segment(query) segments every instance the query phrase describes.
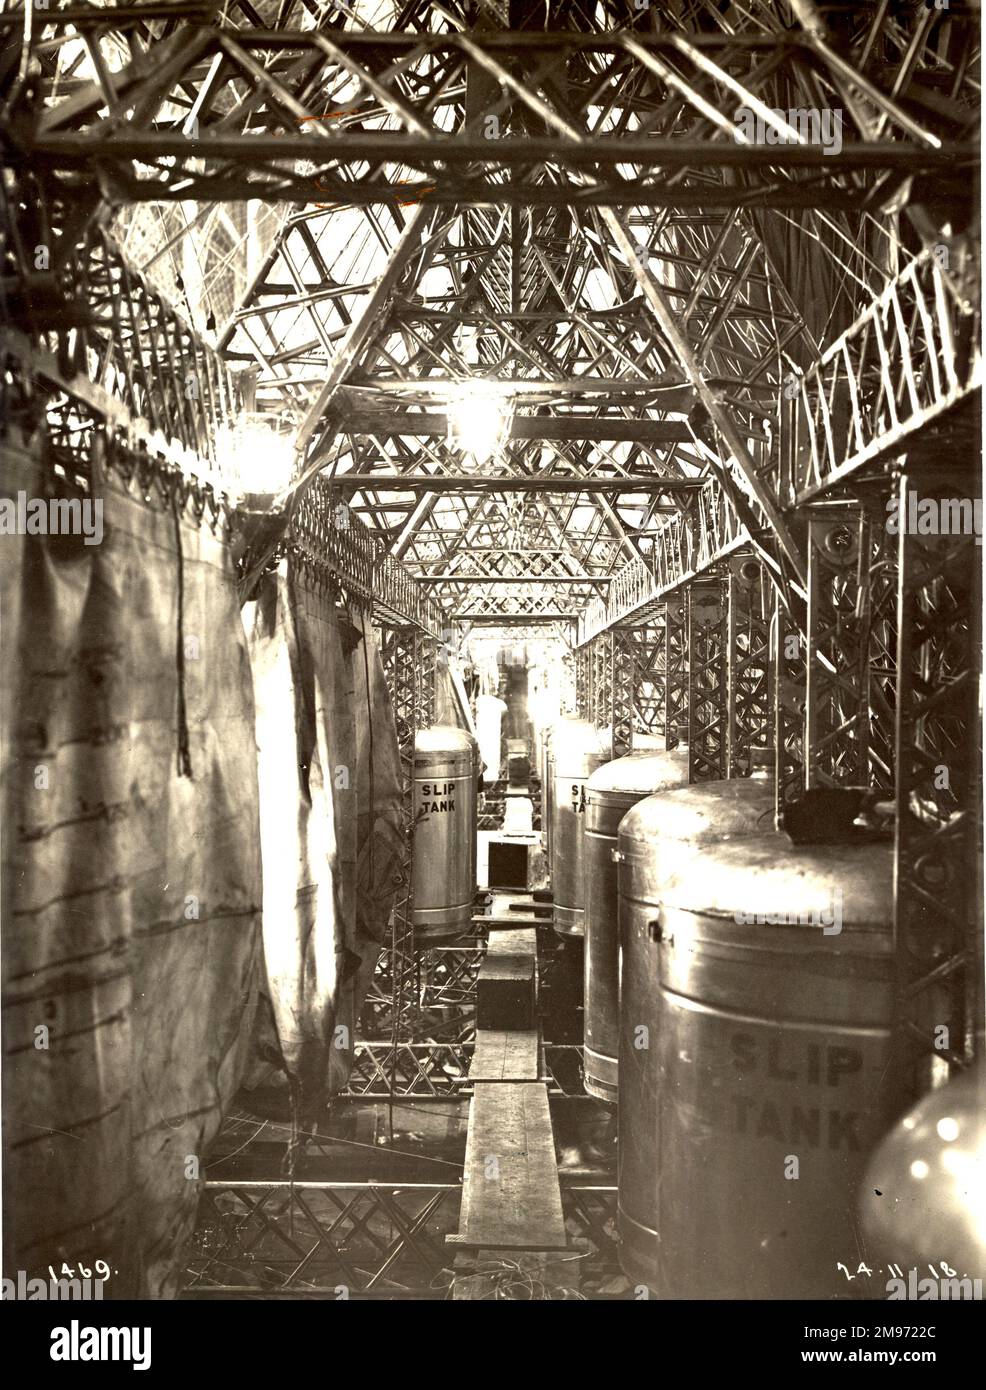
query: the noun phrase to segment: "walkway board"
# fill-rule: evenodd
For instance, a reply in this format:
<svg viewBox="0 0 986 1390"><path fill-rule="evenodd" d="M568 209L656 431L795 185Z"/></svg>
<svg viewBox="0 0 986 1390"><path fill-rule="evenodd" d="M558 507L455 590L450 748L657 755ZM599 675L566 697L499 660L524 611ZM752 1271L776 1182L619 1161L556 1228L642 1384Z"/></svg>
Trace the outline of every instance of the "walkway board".
<svg viewBox="0 0 986 1390"><path fill-rule="evenodd" d="M464 1248L513 1251L566 1250L569 1246L564 1223L547 1089L542 1083L487 1083L478 1086L472 1098L458 1236L448 1236L449 1244Z"/></svg>
<svg viewBox="0 0 986 1390"><path fill-rule="evenodd" d="M528 1031L536 1027L536 933L531 927L500 932L491 924L487 948L477 981L477 1027L479 1031L504 1029Z"/></svg>
<svg viewBox="0 0 986 1390"><path fill-rule="evenodd" d="M514 1082L535 1081L539 1079L539 1041L537 1030L478 1030L468 1077L468 1082Z"/></svg>

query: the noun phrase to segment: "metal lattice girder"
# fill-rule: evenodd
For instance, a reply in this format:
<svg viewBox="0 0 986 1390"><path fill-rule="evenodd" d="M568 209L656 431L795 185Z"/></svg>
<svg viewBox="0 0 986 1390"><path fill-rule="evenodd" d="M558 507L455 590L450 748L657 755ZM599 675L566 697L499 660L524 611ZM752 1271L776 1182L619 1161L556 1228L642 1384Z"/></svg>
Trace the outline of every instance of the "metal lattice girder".
<svg viewBox="0 0 986 1390"><path fill-rule="evenodd" d="M775 801L775 824L780 828L783 809L786 803L803 792L806 785L805 756L805 725L807 666L805 636L775 591L771 644L771 659L773 664L774 728L776 755Z"/></svg>
<svg viewBox="0 0 986 1390"><path fill-rule="evenodd" d="M678 746L688 723L688 673L689 651L686 600L681 594L674 594L668 600L665 607L664 642L664 668L665 672L664 713L665 746L670 751Z"/></svg>
<svg viewBox="0 0 986 1390"><path fill-rule="evenodd" d="M335 576L352 598L372 601L377 567L378 544L370 532L338 498L327 479L317 476L304 492L292 514L284 543L302 563Z"/></svg>
<svg viewBox="0 0 986 1390"><path fill-rule="evenodd" d="M416 629L414 637L414 660L416 669L415 684L415 728L427 728L435 723L437 662L438 646L432 638Z"/></svg>
<svg viewBox="0 0 986 1390"><path fill-rule="evenodd" d="M476 981L486 946L468 944L428 949L414 953L412 958L405 952L395 957L389 947L378 958L371 990L364 1005L359 1025L359 1039L379 1055L384 1040L393 1038L395 986L400 1000L400 1031L403 1039L441 1039L443 1044L460 1044L474 1035L476 1023Z"/></svg>
<svg viewBox="0 0 986 1390"><path fill-rule="evenodd" d="M14 158L65 176L86 164L98 142L102 175L120 198L136 201L244 199L352 204L418 200L485 204L582 203L609 206L865 208L886 205L906 179L922 173L956 177L976 166L977 148L959 137L963 123L937 114L935 134L868 78L852 73L882 122L876 139L859 101L841 104L832 71L837 56L798 32L641 32L621 28L599 34L571 31L376 32L356 29L269 30L204 14L190 5L187 24L142 15L141 8L86 13L84 38L97 60L97 79L65 83L52 56L74 35L64 14L36 8L30 43L41 68L37 99L18 103L9 127ZM788 117L789 95L802 89L816 92L822 105L840 105L840 149ZM734 115L739 106L760 116L775 142L740 132ZM482 113L468 115L463 94L474 87L490 91ZM588 169L593 186L577 186Z"/></svg>
<svg viewBox="0 0 986 1390"><path fill-rule="evenodd" d="M665 653L665 616L662 610L651 618L646 626L625 629L633 645L634 667L633 714L635 728L645 733L655 735L664 731L666 698Z"/></svg>
<svg viewBox="0 0 986 1390"><path fill-rule="evenodd" d="M196 1299L271 1296L325 1299L418 1296L436 1298L453 1283L454 1273L442 1238L456 1227L462 1191L460 1182L210 1180L205 1183L197 1227L189 1253L182 1297ZM617 1274L617 1187L562 1173L561 1195L566 1224L581 1242L580 1269L599 1278Z"/></svg>
<svg viewBox="0 0 986 1390"><path fill-rule="evenodd" d="M459 1094L468 1074L474 1048L470 1042L398 1044L398 1065L395 1079L396 1089L392 1090L392 1079L389 1071L390 1051L386 1044L362 1041L355 1044L353 1068L343 1095L362 1098L398 1096L433 1097L453 1097Z"/></svg>
<svg viewBox="0 0 986 1390"><path fill-rule="evenodd" d="M618 758L631 752L633 747L634 705L634 693L636 685L635 645L632 632L625 629L614 629L606 638L596 639L609 646L610 668L611 673L610 686L611 699L609 724L612 730L612 758Z"/></svg>
<svg viewBox="0 0 986 1390"><path fill-rule="evenodd" d="M589 710L590 665L589 648L582 646L575 651L575 706L577 717L584 719L588 718Z"/></svg>
<svg viewBox="0 0 986 1390"><path fill-rule="evenodd" d="M191 451L199 436L186 446L178 424L152 429L150 420L132 417L125 393L113 395L86 375L87 367L77 374L66 373L52 353L32 345L18 331L0 327L0 404L5 421L27 410L35 428L43 422L60 463L75 475L88 476L94 434L109 430L152 458L159 456L212 489L216 506L223 492L223 475L215 466L213 443L219 420L208 416L207 425L210 446L202 456ZM275 563L278 554L290 549L299 561L333 577L355 601L373 601L374 616L384 621L409 623L436 638L448 625L441 606L419 586L398 560L381 552L380 543L324 477L318 477L306 490L293 514L284 539L269 547L263 563ZM167 352L167 337L154 333L150 339L156 353ZM141 371L142 380L151 381L158 373L152 356ZM118 339L119 349L140 353L124 332ZM211 399L225 401L224 411L233 404L224 389Z"/></svg>
<svg viewBox="0 0 986 1390"><path fill-rule="evenodd" d="M550 583L540 585L532 580L529 591L513 589L498 589L492 582L489 587L470 586L469 596L458 603L449 617L456 621L472 621L489 619L509 621L514 618L520 622L571 620L578 614L578 597L552 590Z"/></svg>
<svg viewBox="0 0 986 1390"><path fill-rule="evenodd" d="M647 249L633 235L625 219L613 207L606 207L596 216L597 225L604 227L628 266L641 293L696 393L705 416L720 440L725 458L703 443L703 453L727 496L733 513L746 524L751 543L762 552L784 586L789 578L805 583L805 565L796 534L761 475L760 461L770 448L769 438L763 430L759 449L752 452L748 442L749 426L743 427L737 411L707 381L701 365L673 309L660 278L654 272ZM769 524L764 529L759 525L760 516ZM750 498L756 500L756 511L750 504Z"/></svg>
<svg viewBox="0 0 986 1390"><path fill-rule="evenodd" d="M342 1297L371 1294L433 1293L442 1271L449 1266L442 1235L454 1229L462 1190L459 1183L208 1180L204 1186L198 1223L188 1258L184 1296L273 1295Z"/></svg>
<svg viewBox="0 0 986 1390"><path fill-rule="evenodd" d="M850 328L806 370L793 397L782 391L777 431L783 447L775 454L758 460L758 469L783 505L797 504L843 484L855 474L876 467L907 444L913 450L925 434L935 452L940 451L946 415L966 441L979 436L976 419L959 415L956 407L978 395L983 374L979 346L979 264L969 248L950 240L923 252L870 304ZM672 587L707 571L750 537L725 500L719 480L709 479L699 503L686 515L670 517L656 536L652 565L633 561L615 576L607 596L588 605L580 626L580 641L638 614Z"/></svg>
<svg viewBox="0 0 986 1390"><path fill-rule="evenodd" d="M979 872L982 843L982 737L979 695L982 661L982 556L973 509L981 504L979 476L938 464L907 469L901 477L897 518L900 549L899 636L896 759L897 781L895 931L897 1078L905 1094L925 1087L929 1052L954 1063L968 1062L978 1047L975 1036L982 1023L982 928ZM966 512L963 520L954 521L959 512L942 505L951 501Z"/></svg>
<svg viewBox="0 0 986 1390"><path fill-rule="evenodd" d="M982 388L982 361L980 347L980 258L964 240L947 238L912 261L799 379L797 393L782 393L777 496L788 506L807 501L842 483L859 471L914 448L916 436L934 425L933 446L937 451L947 447L945 431L957 408ZM967 420L963 437L975 444L979 437L978 418Z"/></svg>
<svg viewBox="0 0 986 1390"><path fill-rule="evenodd" d="M728 570L728 658L727 775L731 777L748 775L751 767L750 750L754 747L770 747L773 739L772 673L769 651L770 625L770 593L761 562L751 554L731 559Z"/></svg>
<svg viewBox="0 0 986 1390"><path fill-rule="evenodd" d="M449 619L440 606L420 587L407 569L391 555L380 554L374 568L373 587L375 614L384 622L412 623L423 633L436 640L447 630Z"/></svg>
<svg viewBox="0 0 986 1390"><path fill-rule="evenodd" d="M867 695L869 709L868 760L868 785L892 794L896 785L896 760L895 753L898 670L898 631L899 545L889 526L883 489L874 497L864 494L861 500L864 511L863 554L868 562L862 570L863 588L860 605L868 670Z"/></svg>
<svg viewBox="0 0 986 1390"><path fill-rule="evenodd" d="M858 506L813 509L809 518L809 548L808 657L806 703L806 786L859 785L867 780L868 767L869 714L867 642L862 617L862 576L868 567L863 550L863 516Z"/></svg>
<svg viewBox="0 0 986 1390"><path fill-rule="evenodd" d="M603 729L610 721L612 705L613 675L612 653L609 641L605 636L596 640L592 646L593 675L592 686L592 718L597 728Z"/></svg>
<svg viewBox="0 0 986 1390"><path fill-rule="evenodd" d="M80 227L59 195L50 208L37 181L27 177L2 197L7 224L2 248L4 343L24 360L24 369L81 397L121 429L184 462L196 461L200 476L216 469L216 437L239 407L238 392L222 358L127 259L113 237L99 223L88 221ZM47 270L37 271L33 260L43 252Z"/></svg>
<svg viewBox="0 0 986 1390"><path fill-rule="evenodd" d="M584 642L618 624L636 626L662 607L669 594L712 569L737 550L750 544L749 533L728 503L718 478L706 478L693 498L687 499L687 510L668 517L658 530L649 562L641 559L631 561L614 574L605 599L597 599L587 604L579 622L579 641Z"/></svg>
<svg viewBox="0 0 986 1390"><path fill-rule="evenodd" d="M725 778L727 771L726 715L727 711L727 610L723 581L717 580L710 582L695 582L687 588L689 677L688 686L688 724L689 782Z"/></svg>
<svg viewBox="0 0 986 1390"><path fill-rule="evenodd" d="M378 1004L382 1001L389 1017L391 1050L388 1066L392 1090L396 1085L399 1045L406 1025L406 1015L412 1004L415 972L412 913L413 889L413 778L414 744L420 706L417 657L421 634L413 627L386 629L381 651L385 675L393 703L401 763L402 795L402 834L406 845L405 886L398 892L393 911L389 946L377 962L371 995Z"/></svg>

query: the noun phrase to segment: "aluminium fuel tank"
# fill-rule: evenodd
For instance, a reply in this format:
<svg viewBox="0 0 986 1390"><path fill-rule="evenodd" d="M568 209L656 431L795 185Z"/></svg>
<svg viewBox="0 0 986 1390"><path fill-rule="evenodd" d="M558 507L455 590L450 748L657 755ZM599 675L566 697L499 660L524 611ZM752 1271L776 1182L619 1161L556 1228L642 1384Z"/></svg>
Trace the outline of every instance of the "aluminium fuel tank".
<svg viewBox="0 0 986 1390"><path fill-rule="evenodd" d="M646 748L607 763L593 772L587 782L583 848L585 936L584 973L584 1075L586 1092L614 1104L617 1099L620 973L621 969L617 866L614 857L620 820L638 801L659 791L686 785L688 776L688 750L656 751Z"/></svg>
<svg viewBox="0 0 986 1390"><path fill-rule="evenodd" d="M620 822L618 837L618 881L621 952L619 1074L619 1191L618 1220L621 1264L630 1277L645 1285L656 1269L655 1236L652 1217L658 1176L654 1168L654 1140L657 1124L657 1055L649 1043L659 1035L657 959L646 926L653 917L660 884L684 854L694 852L711 853L720 842L768 832L772 827L775 786L764 766L753 777L701 783L652 796L637 803Z"/></svg>
<svg viewBox="0 0 986 1390"><path fill-rule="evenodd" d="M845 1278L838 1268L857 1250L854 1200L864 1162L894 1113L894 1094L887 1082L892 1006L893 853L890 844L792 846L787 837L773 833L720 844L710 851L683 850L671 874L631 907L633 930L651 957L646 975L656 984L657 1003L648 1016L658 1031L649 1037L650 1075L657 1096L634 1151L622 1156L620 1182L624 1270L666 1298L725 1299L845 1298ZM623 990L623 1038L634 1037L637 998Z"/></svg>
<svg viewBox="0 0 986 1390"><path fill-rule="evenodd" d="M551 743L553 765L550 843L551 847L550 870L554 907L554 929L563 937L583 937L583 825L586 783L593 772L609 759L601 743L599 733L591 723L576 719L563 719L554 726Z"/></svg>
<svg viewBox="0 0 986 1390"><path fill-rule="evenodd" d="M478 744L468 733L451 726L433 726L415 733L413 803L415 820L413 852L412 917L416 947L425 947L464 934L470 929L476 890L477 848L477 786L479 771Z"/></svg>

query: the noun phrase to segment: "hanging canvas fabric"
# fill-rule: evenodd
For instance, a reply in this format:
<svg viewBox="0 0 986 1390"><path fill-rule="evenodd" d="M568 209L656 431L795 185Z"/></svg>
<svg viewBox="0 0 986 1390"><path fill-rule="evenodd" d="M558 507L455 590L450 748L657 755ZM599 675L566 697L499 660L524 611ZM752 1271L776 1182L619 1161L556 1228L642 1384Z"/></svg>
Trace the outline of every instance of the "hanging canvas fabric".
<svg viewBox="0 0 986 1390"><path fill-rule="evenodd" d="M407 881L406 843L402 830L403 803L400 752L392 704L384 674L377 635L371 623L363 615L359 620L360 640L352 655L355 696L357 795L357 886L355 951L359 962L356 970L348 979L340 1001L339 1019L353 1044L363 1004L369 991L380 952L387 942L390 916L398 890ZM353 1047L333 1052L332 1092L339 1092L348 1081L353 1062Z"/></svg>
<svg viewBox="0 0 986 1390"><path fill-rule="evenodd" d="M252 687L229 549L221 532L187 514L173 474L114 446L108 471L99 438L93 460L93 492L103 505L102 543L86 547L77 536L26 537L3 551L4 611L14 617L4 684L5 915L4 920L4 1108L7 1148L6 1254L10 1267L38 1273L106 1261L112 1270L105 1297L169 1297L176 1292L194 1223L206 1152L240 1079L256 1001L261 891ZM36 471L31 485L41 490L52 476ZM131 492L124 480L140 470L142 485Z"/></svg>
<svg viewBox="0 0 986 1390"><path fill-rule="evenodd" d="M243 618L249 637L257 713L256 735L260 785L264 896L263 932L269 1026L257 1035L260 1058L286 1078L295 1119L312 1119L328 1095L333 1050L351 1039L336 1031L340 992L360 963L355 949L356 813L352 670L344 648L331 595L305 583L289 559L261 581L258 598L244 607ZM269 1086L273 1078L256 1068L248 1084Z"/></svg>

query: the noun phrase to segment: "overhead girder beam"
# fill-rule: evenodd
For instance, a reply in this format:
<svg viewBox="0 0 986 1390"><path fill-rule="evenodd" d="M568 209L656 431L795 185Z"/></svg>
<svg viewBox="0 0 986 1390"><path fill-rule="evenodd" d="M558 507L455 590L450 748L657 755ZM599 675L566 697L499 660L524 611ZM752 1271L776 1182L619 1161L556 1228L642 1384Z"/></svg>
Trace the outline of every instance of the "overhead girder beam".
<svg viewBox="0 0 986 1390"><path fill-rule="evenodd" d="M704 379L701 367L639 245L617 212L610 208L603 208L600 215L681 364L752 494L770 525L777 542L793 573L803 588L807 582L806 563L789 525L769 489L764 485L755 461L750 455L747 443L732 414L724 405L719 394L710 388Z"/></svg>
<svg viewBox="0 0 986 1390"><path fill-rule="evenodd" d="M886 201L907 178L933 173L959 184L978 156L971 143L951 138L958 127L939 112L934 131L810 33L736 33L513 31L446 33L251 29L191 21L172 34L165 76L148 59L138 22L107 9L85 24L92 52L106 39L130 49L109 90L99 79L65 91L43 66L42 104L19 110L11 131L15 156L69 174L87 164L98 138L102 179L131 200L254 198L306 202L411 201L425 194L441 202L534 205L540 200L649 206L861 206ZM844 111L839 150L770 105L784 78L797 93L810 81L832 82L834 73L862 90L880 108L879 130L896 138L873 139L854 102ZM470 78L498 95L490 113L503 123L497 139L468 118L463 98ZM32 42L36 51L53 40L66 21L56 12L35 9ZM757 113L769 135L750 144L733 117L738 103ZM556 175L561 169L574 177L591 170L594 183L581 194ZM388 179L387 164L413 171L422 181ZM633 134L616 114L633 113L649 133ZM744 184L707 175L742 165ZM546 133L526 130L523 113L530 111ZM469 164L482 167L483 177L461 176ZM331 92L356 90L337 103Z"/></svg>
<svg viewBox="0 0 986 1390"><path fill-rule="evenodd" d="M693 390L682 382L680 377L669 373L662 378L635 380L631 378L598 378L590 376L575 376L568 379L541 379L497 376L493 378L482 377L484 382L490 381L505 394L514 397L544 397L576 395L604 395L608 401L615 397L630 396L638 403L641 395L654 398L652 403L666 410L687 411L695 399ZM398 397L413 396L443 396L454 390L461 390L465 384L461 379L444 379L429 377L391 377L376 376L351 381L347 387L351 392L375 391ZM559 320L552 318L550 322L554 325Z"/></svg>
<svg viewBox="0 0 986 1390"><path fill-rule="evenodd" d="M671 496L700 489L706 480L650 475L603 477L596 475L583 477L561 476L551 473L527 476L475 474L382 474L347 472L333 475L328 479L334 487L346 492L430 492L487 494L491 493L536 492L541 494L582 493L657 493Z"/></svg>
<svg viewBox="0 0 986 1390"><path fill-rule="evenodd" d="M563 415L512 416L508 438L525 441L596 442L633 442L662 445L689 441L693 435L685 422L625 419L567 414ZM400 413L363 409L347 410L340 427L348 434L364 434L384 438L399 436L423 438L446 438L449 430L449 417L446 413L432 412Z"/></svg>
<svg viewBox="0 0 986 1390"><path fill-rule="evenodd" d="M386 266L361 308L360 314L352 324L344 342L336 354L325 382L297 430L294 443L296 452L303 458L308 444L377 324L408 262L420 244L422 227L429 215L423 207L417 207L411 216L392 250ZM309 464L300 481L312 471Z"/></svg>
<svg viewBox="0 0 986 1390"><path fill-rule="evenodd" d="M435 575L431 574L419 574L414 576L420 584L481 584L490 586L507 585L552 586L570 584L589 588L611 582L611 576L539 575L533 574L526 576L503 576L492 574L462 574L453 572Z"/></svg>
<svg viewBox="0 0 986 1390"><path fill-rule="evenodd" d="M452 621L462 621L467 620L475 627L495 627L534 624L571 623L577 614L565 612L538 612L505 614L507 613L488 614L463 611L449 614Z"/></svg>
<svg viewBox="0 0 986 1390"><path fill-rule="evenodd" d="M806 565L792 534L773 498L761 482L754 460L750 457L746 443L719 397L704 381L701 369L640 247L614 207L603 207L599 216L619 250L633 277L706 411L725 442L735 463L771 525L778 545L803 590L807 581ZM545 120L546 125L564 138L577 144L582 136L570 119L551 109L540 94L533 93L498 61L485 54L479 59L502 84ZM722 482L735 509L741 512L750 510L728 476L727 467L720 465ZM594 175L580 175L582 182L592 188L596 180ZM464 45L473 57L477 56L471 40L464 40ZM640 57L640 51L635 39L630 39L631 52ZM754 527L750 533L757 544Z"/></svg>

